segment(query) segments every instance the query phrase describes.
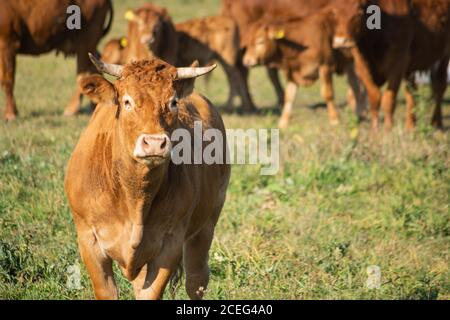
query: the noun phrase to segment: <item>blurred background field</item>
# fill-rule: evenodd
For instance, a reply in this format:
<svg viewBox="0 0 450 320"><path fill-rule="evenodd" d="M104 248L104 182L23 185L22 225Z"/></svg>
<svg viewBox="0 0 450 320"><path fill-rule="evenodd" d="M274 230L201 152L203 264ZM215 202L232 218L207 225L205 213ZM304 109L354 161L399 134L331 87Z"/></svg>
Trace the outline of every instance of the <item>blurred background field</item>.
<svg viewBox="0 0 450 320"><path fill-rule="evenodd" d="M211 275L208 299L450 299L449 252L449 206L450 178L449 163L450 90L447 91L444 113L444 131L436 131L428 125L432 110L428 88L420 88L418 103L419 124L414 134L404 132L404 100L400 97L393 133L370 136L367 122L357 127L353 114L345 106L345 79L336 78L336 96L341 108L342 125L334 127L329 126L317 83L309 88L301 88L297 97L292 125L281 136L281 170L276 176L259 176L259 166L234 166L227 201L217 228L210 257ZM15 92L21 118L12 123L0 122L0 299L85 299L93 297L86 271L80 260L76 243L76 234L63 189L64 170L72 150L89 117L86 103L82 114L73 118L62 117L62 112L75 86L75 61L52 53L38 57L19 56ZM261 115L244 116L233 114L223 115L227 128L275 128L279 117L275 104L276 99L264 70L259 68L251 71L250 88L257 105L265 110ZM220 0L171 0L154 2L167 7L176 22L219 13ZM206 94L218 107L226 101L228 89L222 70L214 73L208 87L202 79L197 81L197 91ZM126 22L123 17L126 9L140 6L145 0L114 1L115 17L112 32L103 40L126 34ZM366 287L367 267L375 264L381 268L381 288L370 290ZM73 290L67 286L68 266L79 265L81 269L81 287ZM119 284L122 298L132 298L132 289L120 275ZM179 289L174 297L186 299L185 289ZM4 108L4 97L0 94L0 106Z"/></svg>

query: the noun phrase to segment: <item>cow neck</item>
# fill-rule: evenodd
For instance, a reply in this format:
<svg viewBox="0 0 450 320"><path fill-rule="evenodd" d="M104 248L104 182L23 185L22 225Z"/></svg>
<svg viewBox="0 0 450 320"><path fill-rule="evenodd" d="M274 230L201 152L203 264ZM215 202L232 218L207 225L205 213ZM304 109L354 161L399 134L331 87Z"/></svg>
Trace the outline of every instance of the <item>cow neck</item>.
<svg viewBox="0 0 450 320"><path fill-rule="evenodd" d="M120 140L119 127L117 124L115 132L115 137L112 139L113 143L112 149L113 149L112 173L115 178L115 184L114 189L117 190L117 195L125 206L134 225L142 226L151 208L153 201L163 186L167 185L168 177L167 168L167 164L154 168L150 168L146 165L138 162L133 158L127 152L123 152L124 148Z"/></svg>

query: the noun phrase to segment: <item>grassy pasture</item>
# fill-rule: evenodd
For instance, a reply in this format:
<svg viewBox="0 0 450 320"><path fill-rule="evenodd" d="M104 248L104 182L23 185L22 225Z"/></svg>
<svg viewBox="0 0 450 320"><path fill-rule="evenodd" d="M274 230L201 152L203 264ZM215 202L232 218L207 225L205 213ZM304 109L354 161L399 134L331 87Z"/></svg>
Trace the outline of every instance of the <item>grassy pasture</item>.
<svg viewBox="0 0 450 320"><path fill-rule="evenodd" d="M430 91L425 87L419 91L419 125L412 135L403 131L404 103L401 97L396 116L397 123L392 133L370 136L367 122L357 129L354 117L346 107L341 107L342 125L329 127L317 84L309 88L301 88L297 98L293 125L281 134L281 168L278 176L259 176L259 168L252 166L234 166L227 200L210 254L211 278L207 299L450 299L449 248L449 197L450 187L449 124L449 91L445 111L445 132L436 132L428 126L431 108L427 100ZM93 297L87 274L78 255L75 230L63 189L63 180L66 163L79 136L89 118L87 111L74 118L64 118L62 113L74 87L75 61L51 54L38 57L19 56L15 91L21 117L13 123L0 122L0 299L89 299ZM257 105L268 110L262 115L245 116L223 115L227 128L265 128L276 127L278 115L274 110L275 96L263 69L255 69L251 74L251 89ZM220 0L171 0L155 2L168 7L175 21L218 13ZM214 73L209 86L199 79L197 88L219 106L226 101L228 87L222 70ZM136 7L146 1L115 0L116 17L110 37L124 34L126 25L123 15L127 8ZM381 268L382 284L380 289L369 290L366 286L366 268L375 264ZM81 289L67 288L68 267L79 264L81 269ZM118 272L117 278L122 298L133 298L130 286ZM344 106L346 85L344 79L336 79L337 100ZM180 289L175 298L186 299L185 291ZM4 107L4 97L0 93L0 106Z"/></svg>

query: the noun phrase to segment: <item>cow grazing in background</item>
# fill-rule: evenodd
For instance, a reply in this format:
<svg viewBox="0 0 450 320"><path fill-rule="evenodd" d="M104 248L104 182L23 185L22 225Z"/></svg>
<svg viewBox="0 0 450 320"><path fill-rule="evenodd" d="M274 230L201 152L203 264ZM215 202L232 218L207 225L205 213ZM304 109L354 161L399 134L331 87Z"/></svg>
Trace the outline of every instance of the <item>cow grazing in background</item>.
<svg viewBox="0 0 450 320"><path fill-rule="evenodd" d="M186 289L190 299L201 299L207 286L209 275L208 254L216 224L224 202L230 174L230 167L226 164L174 164L171 160L171 141L169 137L177 129L184 129L194 138L194 122L201 121L203 130L216 129L225 137L225 128L219 113L205 97L192 92L195 78L212 70L215 66L203 68L176 68L158 59L137 61L124 66L107 64L91 57L100 70L118 78L114 85L99 75L82 78L79 83L82 91L98 104L86 130L81 136L69 162L65 180L65 188L76 225L80 252L91 279L97 299L116 299L118 295L113 273L113 261L117 262L127 278L132 282L136 299L158 299L162 297L166 285L182 260L186 274ZM223 150L217 150L225 155L226 141Z"/></svg>
<svg viewBox="0 0 450 320"><path fill-rule="evenodd" d="M0 12L0 84L6 96L5 119L10 120L15 119L18 113L13 95L16 61L16 54L40 55L53 50L69 55L77 55L77 73L79 77L87 73L96 72L88 58L88 52L96 52L97 43L109 32L112 23L113 11L111 0L30 0L26 1L8 0L2 0ZM81 17L82 25L80 30L72 30L67 27L66 21L68 17L67 8L71 5L77 5L81 10ZM65 115L72 115L79 111L81 100L81 93L78 89L71 99L65 110ZM109 12L109 21L105 23Z"/></svg>
<svg viewBox="0 0 450 320"><path fill-rule="evenodd" d="M206 65L216 60L222 65L227 77L230 89L229 96L226 106L230 110L232 109L233 99L237 95L241 97L243 111L252 112L256 110L249 93L247 81L242 76L238 67L239 51L239 33L236 24L232 19L221 16L211 16L206 18L192 19L175 25L178 34L179 46L177 65L181 66L190 64L197 59L201 65Z"/></svg>
<svg viewBox="0 0 450 320"><path fill-rule="evenodd" d="M433 89L436 102L436 106L432 121L435 126L442 127L441 103L446 87L445 78L446 68L450 55L450 2L446 0L363 0L351 1L337 0L334 9L337 25L334 41L335 48L350 48L354 58L357 72L366 87L371 108L372 129L378 129L379 114L380 104L384 111L384 119L385 129L389 130L393 124L393 116L395 109L397 92L403 79L409 79L415 71L427 70L437 63L433 78ZM368 29L366 22L366 10L371 5L377 5L381 10L381 29ZM409 86L406 86L407 115L406 120L406 128L411 129L415 126L414 105L414 100ZM382 96L380 87L387 82L387 87Z"/></svg>
<svg viewBox="0 0 450 320"><path fill-rule="evenodd" d="M284 22L275 22L271 19L263 18L250 25L244 44L247 49L243 61L246 66L251 67L258 65L267 65L273 68L278 68L285 71L288 82L285 92L283 112L279 124L281 128L287 127L291 115L292 109L298 86L309 86L320 77L321 83L321 92L327 106L330 123L335 124L339 122L338 112L335 104L332 78L333 72L346 73L356 99L356 112L361 119L364 106L364 97L361 92L359 82L354 72L352 59L349 53L337 51L332 48L333 31L333 14L326 8L318 11L307 17L290 19Z"/></svg>
<svg viewBox="0 0 450 320"><path fill-rule="evenodd" d="M222 0L221 14L234 20L238 25L240 36L240 44L242 52L240 58L241 61L246 49L245 44L249 42L247 38L253 36L251 25L260 19L265 18L266 20L274 22L280 19L284 21L290 18L303 17L308 15L319 8L330 2L330 0L317 0L313 1L307 0L250 0L246 1ZM278 104L281 108L284 104L284 93L279 79L278 72L276 68L267 67L267 73L276 93L278 100ZM248 68L241 64L240 67L241 72L246 82L248 81Z"/></svg>
<svg viewBox="0 0 450 320"><path fill-rule="evenodd" d="M171 64L175 65L177 60L178 46L178 41L175 27L167 10L168 9L149 3L137 9L128 11L125 16L129 23L127 36L128 44L125 50L126 62L136 61L153 57L157 57Z"/></svg>
<svg viewBox="0 0 450 320"><path fill-rule="evenodd" d="M176 64L178 51L178 39L174 24L168 12L165 8L149 3L137 9L127 11L125 17L128 21L128 29L126 37L117 38L109 40L105 45L101 57L102 61L113 64L124 64L135 61L157 57L171 64Z"/></svg>
<svg viewBox="0 0 450 320"><path fill-rule="evenodd" d="M107 63L114 64L126 64L126 58L127 60L126 53L127 53L126 48L128 45L128 40L125 36L120 38L115 38L108 41L104 46L103 50L101 54L101 60Z"/></svg>

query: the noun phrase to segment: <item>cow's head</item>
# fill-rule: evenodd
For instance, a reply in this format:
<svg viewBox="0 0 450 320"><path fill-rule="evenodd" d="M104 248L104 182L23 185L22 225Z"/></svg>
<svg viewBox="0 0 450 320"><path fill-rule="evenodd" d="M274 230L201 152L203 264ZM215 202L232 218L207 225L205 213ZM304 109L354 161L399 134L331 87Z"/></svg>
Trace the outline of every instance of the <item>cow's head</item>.
<svg viewBox="0 0 450 320"><path fill-rule="evenodd" d="M329 49L324 47L324 38L327 34L321 33L320 24L318 19L311 19L308 21L301 19L284 23L269 23L262 25L255 31L251 37L247 38L245 54L243 60L244 64L249 67L261 64L283 64L284 59L281 52L280 60L277 56L281 45L288 47L294 52L295 59L290 56L288 66L282 66L294 71L293 76L298 84L307 86L316 81L319 75L319 68L323 61L323 57L329 53L323 51ZM311 31L310 24L314 24L313 28L314 32Z"/></svg>
<svg viewBox="0 0 450 320"><path fill-rule="evenodd" d="M169 17L166 9L151 4L147 4L144 6L135 10L130 10L126 12L125 17L129 22L128 33L128 38L132 41L136 41L149 49L154 53L157 53L162 45L162 41L166 22Z"/></svg>
<svg viewBox="0 0 450 320"><path fill-rule="evenodd" d="M258 22L249 26L249 27L245 35L242 39L242 44L245 49L245 53L243 59L243 63L248 67L264 64L276 54L277 50L277 41L283 39L285 34L283 29L268 25L264 23Z"/></svg>
<svg viewBox="0 0 450 320"><path fill-rule="evenodd" d="M171 146L170 135L179 125L179 106L185 103L184 99L192 93L195 78L213 70L217 65L203 68L199 68L197 63L187 68L176 68L159 59L145 60L131 63L124 66L105 63L91 55L89 56L99 71L104 72L119 79L112 84L100 75L87 76L79 80L81 91L96 103L100 103L104 106L108 105L115 114L117 121L116 132L121 152L137 162L152 167L167 163L170 157Z"/></svg>
<svg viewBox="0 0 450 320"><path fill-rule="evenodd" d="M354 1L342 0L336 0L336 3L333 5L332 10L334 16L335 28L335 32L333 40L333 48L348 49L354 47L364 31L365 26L364 23L365 10L370 0L358 0Z"/></svg>

